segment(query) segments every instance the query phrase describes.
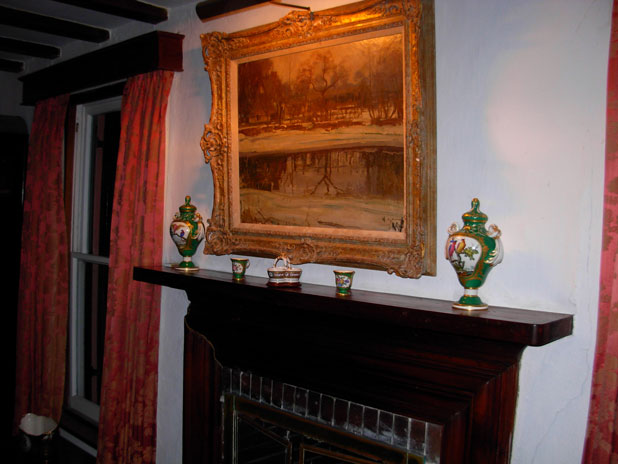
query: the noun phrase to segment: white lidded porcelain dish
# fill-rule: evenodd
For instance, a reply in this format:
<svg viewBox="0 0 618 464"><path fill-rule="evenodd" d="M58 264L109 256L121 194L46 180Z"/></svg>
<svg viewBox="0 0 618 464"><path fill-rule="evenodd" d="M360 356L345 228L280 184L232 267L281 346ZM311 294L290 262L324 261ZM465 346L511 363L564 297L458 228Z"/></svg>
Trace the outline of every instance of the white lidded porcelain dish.
<svg viewBox="0 0 618 464"><path fill-rule="evenodd" d="M272 267L267 269L269 279L268 284L270 286L289 286L291 287L300 285L300 278L302 273L302 269L292 267L286 255L280 255L275 260ZM277 266L279 261L283 261L284 266Z"/></svg>

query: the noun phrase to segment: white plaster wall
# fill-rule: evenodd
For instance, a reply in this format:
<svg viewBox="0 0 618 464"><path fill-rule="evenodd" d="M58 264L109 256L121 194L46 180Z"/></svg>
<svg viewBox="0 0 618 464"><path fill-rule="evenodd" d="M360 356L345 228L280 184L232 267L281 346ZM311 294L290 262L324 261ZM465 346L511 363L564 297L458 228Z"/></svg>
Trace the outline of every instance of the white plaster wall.
<svg viewBox="0 0 618 464"><path fill-rule="evenodd" d="M503 263L493 271L481 293L490 304L576 314L574 335L545 347L525 349L522 363L512 462L518 464L547 463L579 463L584 441L595 339L602 210L606 77L611 9L611 0L436 0L438 179L437 225L439 245L445 240L447 226L469 208L472 197L479 197L483 211L502 228L506 255ZM185 34L184 72L175 77L170 99L166 215L170 219L188 193L199 210L208 217L212 204L211 168L203 162L199 141L210 110L210 90L200 51L199 34L217 30L231 32L278 19L286 9L268 6L204 23L195 20L192 9L178 9L187 22L179 30ZM180 463L181 441L182 318L188 301L182 292L165 289L162 310L159 406L158 463ZM454 273L438 250L437 276L408 281L382 272L357 269L354 288L446 299L457 299L461 292ZM303 265L303 282L333 285L332 266ZM199 253L195 261L202 267L229 271L229 257L205 256ZM264 276L272 261L253 257L249 274ZM317 10L348 2L317 0L300 2ZM166 239L165 262L179 259L170 240Z"/></svg>
<svg viewBox="0 0 618 464"><path fill-rule="evenodd" d="M357 269L354 288L444 299L457 299L462 293L453 271L440 254L447 227L469 208L471 198L478 197L489 220L501 226L506 253L504 262L492 272L480 294L491 304L575 314L575 334L545 347L526 349L522 361L512 460L514 464L579 463L584 441L595 340L601 239L606 77L612 0L435 0L436 16L438 201L437 206L438 251L437 276L411 280L388 275L384 272ZM208 217L212 204L212 180L209 166L204 163L199 141L210 111L210 88L207 74L203 70L199 34L217 30L230 32L276 20L288 10L271 5L204 23L197 20L193 5L174 8L162 29L184 34L184 72L175 74L168 111L168 149L164 216L170 220L187 193L203 215ZM172 464L182 462L182 405L183 321L188 302L183 292L164 288L161 311L157 463ZM29 122L30 109L19 106L13 95L21 91L12 74L0 73L0 113L21 115ZM333 285L332 266L303 265L303 282ZM201 247L194 261L204 268L229 270L229 257L202 256ZM125 27L112 33L113 42L150 31L154 26ZM345 0L296 0L317 10L349 2ZM264 276L272 261L253 257L249 274ZM165 230L164 262L177 261L179 257ZM64 59L97 47L71 49ZM37 60L27 64L27 73L44 66Z"/></svg>

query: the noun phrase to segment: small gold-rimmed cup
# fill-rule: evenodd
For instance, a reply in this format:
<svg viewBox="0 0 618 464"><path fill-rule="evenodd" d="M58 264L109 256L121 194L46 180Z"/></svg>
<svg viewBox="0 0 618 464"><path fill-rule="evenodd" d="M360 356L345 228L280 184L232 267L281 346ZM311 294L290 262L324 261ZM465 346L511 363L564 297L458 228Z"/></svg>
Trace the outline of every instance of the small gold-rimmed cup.
<svg viewBox="0 0 618 464"><path fill-rule="evenodd" d="M350 294L351 290L352 282L355 271L351 270L334 270L335 277L336 291L337 295L346 296Z"/></svg>
<svg viewBox="0 0 618 464"><path fill-rule="evenodd" d="M231 258L232 266L232 272L234 280L242 280L245 278L245 274L250 265L249 258Z"/></svg>

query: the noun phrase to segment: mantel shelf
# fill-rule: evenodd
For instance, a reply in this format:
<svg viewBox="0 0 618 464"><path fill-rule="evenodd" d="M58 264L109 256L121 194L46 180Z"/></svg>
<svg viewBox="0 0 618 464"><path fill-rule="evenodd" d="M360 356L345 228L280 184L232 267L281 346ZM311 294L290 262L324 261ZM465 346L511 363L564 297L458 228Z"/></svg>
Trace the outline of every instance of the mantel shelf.
<svg viewBox="0 0 618 464"><path fill-rule="evenodd" d="M490 307L488 311L473 312L452 309L450 301L358 290L354 289L350 296L340 297L336 295L334 287L304 283L299 288L268 287L266 278L247 276L243 282L233 281L231 273L203 270L192 272L180 272L168 267L134 267L134 280L185 290L191 300L201 295L206 299L211 292L224 293L243 293L268 301L278 302L319 315L348 319L384 327L393 326L480 338L531 346L541 346L570 335L573 328L573 315L503 307Z"/></svg>

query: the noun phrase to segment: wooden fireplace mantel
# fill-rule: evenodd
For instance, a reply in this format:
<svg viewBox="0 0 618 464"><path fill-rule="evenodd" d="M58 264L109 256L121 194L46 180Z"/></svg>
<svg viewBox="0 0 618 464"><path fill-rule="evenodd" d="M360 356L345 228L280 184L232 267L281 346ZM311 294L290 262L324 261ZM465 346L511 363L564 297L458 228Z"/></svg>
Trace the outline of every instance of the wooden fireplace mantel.
<svg viewBox="0 0 618 464"><path fill-rule="evenodd" d="M509 463L517 396L519 360L525 347L544 345L572 334L573 315L492 306L487 312L454 311L448 301L356 290L348 297L337 297L334 287L303 283L299 288L268 287L266 278L249 276L242 282L234 281L230 273L203 270L189 273L179 272L167 267L135 267L134 280L185 290L190 301L185 327L185 351L183 463L216 462L220 415L218 365L241 369L324 393L443 426L442 463Z"/></svg>

